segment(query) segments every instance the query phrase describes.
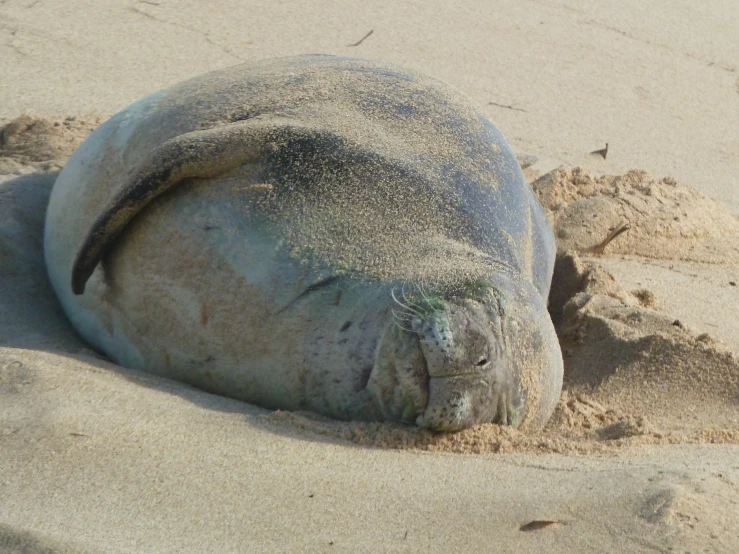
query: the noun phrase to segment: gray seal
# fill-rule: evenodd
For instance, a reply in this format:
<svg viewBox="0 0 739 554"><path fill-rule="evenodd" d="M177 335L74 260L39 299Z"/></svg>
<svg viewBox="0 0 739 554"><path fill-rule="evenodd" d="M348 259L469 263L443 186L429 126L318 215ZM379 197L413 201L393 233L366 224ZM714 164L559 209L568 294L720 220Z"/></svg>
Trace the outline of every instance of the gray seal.
<svg viewBox="0 0 739 554"><path fill-rule="evenodd" d="M561 393L563 366L559 345L546 307L556 250L552 231L502 134L466 97L438 80L381 62L330 56L299 56L244 64L200 76L139 100L104 123L74 153L54 184L46 219L45 256L51 282L71 323L88 342L122 365L183 381L205 390L273 409L308 410L344 420L394 420L446 432L489 422L540 429L550 417Z"/></svg>

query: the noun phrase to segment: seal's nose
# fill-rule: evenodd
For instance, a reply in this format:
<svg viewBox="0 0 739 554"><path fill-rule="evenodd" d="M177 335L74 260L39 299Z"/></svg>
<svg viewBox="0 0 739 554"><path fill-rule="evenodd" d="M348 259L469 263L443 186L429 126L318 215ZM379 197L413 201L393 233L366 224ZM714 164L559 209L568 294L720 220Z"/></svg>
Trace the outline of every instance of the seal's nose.
<svg viewBox="0 0 739 554"><path fill-rule="evenodd" d="M477 375L461 375L430 379L428 403L424 411L415 421L418 426L437 431L458 431L480 423L491 422L494 418L497 411L497 404L492 397L492 390L489 383Z"/></svg>

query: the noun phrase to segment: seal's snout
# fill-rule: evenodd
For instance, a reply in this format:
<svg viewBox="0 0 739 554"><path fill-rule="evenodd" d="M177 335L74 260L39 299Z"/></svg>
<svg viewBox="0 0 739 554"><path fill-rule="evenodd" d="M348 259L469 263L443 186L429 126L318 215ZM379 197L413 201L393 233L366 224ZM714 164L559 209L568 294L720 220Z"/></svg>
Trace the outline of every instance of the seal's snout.
<svg viewBox="0 0 739 554"><path fill-rule="evenodd" d="M470 303L462 306L447 303L443 308L416 318L412 322L412 328L419 337L419 345L425 360L429 378L428 401L423 412L416 420L416 425L439 431L457 431L480 423L493 422L516 425L517 421L512 383L505 377L509 374L499 339L492 330L486 313Z"/></svg>
<svg viewBox="0 0 739 554"><path fill-rule="evenodd" d="M457 431L482 423L495 423L518 426L520 411L520 398L502 347L498 324L491 323L491 317L483 305L472 301L460 304L439 300L422 305L415 304L416 309L400 323L391 324L382 337L367 388L384 418L411 423L436 431Z"/></svg>
<svg viewBox="0 0 739 554"><path fill-rule="evenodd" d="M424 412L415 420L418 426L433 430L450 432L462 430L483 423L495 423L514 426L518 425L520 407L516 396L510 387L502 386L490 375L461 375L453 377L431 378L429 384L429 402Z"/></svg>
<svg viewBox="0 0 739 554"><path fill-rule="evenodd" d="M466 376L431 379L429 385L429 403L422 415L417 418L416 422L418 426L437 431L458 431L472 426L479 422L480 413L476 406L479 394L474 393L485 392L486 387L484 382L474 382Z"/></svg>

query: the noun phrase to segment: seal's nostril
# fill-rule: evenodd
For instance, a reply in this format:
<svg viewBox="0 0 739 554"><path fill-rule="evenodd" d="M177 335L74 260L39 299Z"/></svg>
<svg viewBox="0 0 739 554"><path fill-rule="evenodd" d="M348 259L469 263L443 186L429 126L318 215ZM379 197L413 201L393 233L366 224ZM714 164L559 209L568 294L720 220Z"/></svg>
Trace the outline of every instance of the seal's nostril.
<svg viewBox="0 0 739 554"><path fill-rule="evenodd" d="M484 366L488 364L488 359L483 357L475 364L476 366L480 367Z"/></svg>

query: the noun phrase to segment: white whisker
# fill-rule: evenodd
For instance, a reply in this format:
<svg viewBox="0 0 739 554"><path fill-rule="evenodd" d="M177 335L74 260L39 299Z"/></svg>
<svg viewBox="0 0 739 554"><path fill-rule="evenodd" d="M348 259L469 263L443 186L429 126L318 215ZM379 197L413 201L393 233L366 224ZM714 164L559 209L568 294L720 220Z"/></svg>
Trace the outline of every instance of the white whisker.
<svg viewBox="0 0 739 554"><path fill-rule="evenodd" d="M409 333L413 333L415 332L407 328L400 324L401 323L397 320L394 320L393 322L393 326L394 325L398 328Z"/></svg>
<svg viewBox="0 0 739 554"><path fill-rule="evenodd" d="M403 298L408 305L408 306L412 306L418 310L423 312L423 308L419 305L414 303L408 299L405 293L405 283L404 283L401 288L401 294Z"/></svg>
<svg viewBox="0 0 739 554"><path fill-rule="evenodd" d="M399 313L394 310L396 309L391 309L392 315L397 319L411 322L414 318L415 317L411 315L406 313Z"/></svg>
<svg viewBox="0 0 739 554"><path fill-rule="evenodd" d="M424 285L422 280L418 285L418 289L420 293L423 300L430 304L432 302L431 301L424 288Z"/></svg>
<svg viewBox="0 0 739 554"><path fill-rule="evenodd" d="M415 313L419 318L423 319L423 318L422 314L418 311L406 305L399 301L395 295L394 290L392 287L391 292L391 296L395 302L405 310L408 311Z"/></svg>

